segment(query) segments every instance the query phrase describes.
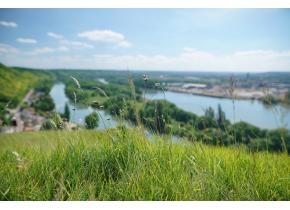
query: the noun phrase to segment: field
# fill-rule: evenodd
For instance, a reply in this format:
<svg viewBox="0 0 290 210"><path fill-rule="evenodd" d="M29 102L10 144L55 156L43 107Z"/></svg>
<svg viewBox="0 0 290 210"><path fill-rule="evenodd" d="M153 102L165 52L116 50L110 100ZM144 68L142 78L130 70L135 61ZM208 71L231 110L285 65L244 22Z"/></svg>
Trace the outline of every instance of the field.
<svg viewBox="0 0 290 210"><path fill-rule="evenodd" d="M111 130L97 131L81 130L72 132L62 131L46 131L30 133L0 134L0 200L290 200L290 160L288 155L284 153L271 153L263 152L251 153L244 147L221 147L187 142L173 143L169 140L169 136L156 136L150 141L146 138L141 128L129 129L120 128Z"/></svg>

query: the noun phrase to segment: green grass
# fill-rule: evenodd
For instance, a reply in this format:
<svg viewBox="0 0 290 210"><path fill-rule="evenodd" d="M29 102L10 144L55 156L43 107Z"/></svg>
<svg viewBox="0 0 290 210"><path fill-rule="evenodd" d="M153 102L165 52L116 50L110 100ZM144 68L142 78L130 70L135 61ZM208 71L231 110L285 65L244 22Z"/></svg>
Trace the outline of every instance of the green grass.
<svg viewBox="0 0 290 210"><path fill-rule="evenodd" d="M266 153L250 153L243 147L224 147L210 146L185 142L177 144L160 137L155 137L156 142L148 141L141 131L137 129L128 130L115 129L104 131L90 131L86 130L73 132L59 131L9 134L0 134L0 200L290 200L290 157L284 154ZM12 152L18 152L19 157Z"/></svg>

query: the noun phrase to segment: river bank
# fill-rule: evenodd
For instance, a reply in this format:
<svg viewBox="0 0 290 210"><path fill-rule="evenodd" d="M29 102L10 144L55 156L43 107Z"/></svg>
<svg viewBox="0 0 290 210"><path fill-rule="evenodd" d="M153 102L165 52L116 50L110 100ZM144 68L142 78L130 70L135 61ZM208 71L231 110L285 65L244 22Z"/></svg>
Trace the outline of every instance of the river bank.
<svg viewBox="0 0 290 210"><path fill-rule="evenodd" d="M278 102L280 102L284 99L285 95L288 91L288 89L285 89L279 90L275 88L266 89L262 90L251 89L241 88L235 88L231 94L229 89L228 89L216 86L212 88L191 88L175 87L169 86L165 88L169 91L180 93L184 93L196 95L203 96L218 98L223 98L230 99L234 98L236 100L258 100L263 101L264 98L270 95L271 96Z"/></svg>

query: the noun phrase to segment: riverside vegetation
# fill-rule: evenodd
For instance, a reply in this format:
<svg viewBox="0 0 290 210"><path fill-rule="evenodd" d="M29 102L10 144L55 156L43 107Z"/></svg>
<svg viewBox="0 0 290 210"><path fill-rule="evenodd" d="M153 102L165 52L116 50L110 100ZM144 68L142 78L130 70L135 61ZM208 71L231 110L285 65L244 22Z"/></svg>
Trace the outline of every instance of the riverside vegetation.
<svg viewBox="0 0 290 210"><path fill-rule="evenodd" d="M48 126L49 131L43 131L31 133L0 134L0 196L1 200L289 200L290 194L290 160L288 154L290 150L290 138L289 131L283 128L274 130L265 130L243 122L230 124L220 106L216 114L210 106L205 112L205 116L198 116L180 109L165 100L145 100L146 92L149 88L163 90L162 85L156 81L148 79L146 75L127 75L123 74L119 77L112 77L110 73L96 72L96 77L91 77L92 72L68 71L52 72L54 79L66 83L66 95L73 101L106 110L119 119L119 127L112 129L106 129L102 131L87 130L67 131L60 125L60 116L50 119L53 123L57 117L56 127ZM88 128L94 128L99 118L95 113L87 119ZM103 84L95 79L100 73L110 84ZM173 143L171 139L172 134L183 138L177 143ZM135 124L135 128L126 128L125 121L129 121ZM145 129L149 130L153 135L149 140L145 133ZM77 78L77 83L72 78Z"/></svg>

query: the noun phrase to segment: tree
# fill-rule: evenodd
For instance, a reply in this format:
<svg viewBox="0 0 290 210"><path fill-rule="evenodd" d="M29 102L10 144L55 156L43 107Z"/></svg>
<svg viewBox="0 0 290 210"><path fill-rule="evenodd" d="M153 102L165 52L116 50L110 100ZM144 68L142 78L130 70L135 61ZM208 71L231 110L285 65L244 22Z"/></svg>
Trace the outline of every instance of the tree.
<svg viewBox="0 0 290 210"><path fill-rule="evenodd" d="M63 115L69 122L70 120L70 110L68 105L66 102L64 110L64 115Z"/></svg>
<svg viewBox="0 0 290 210"><path fill-rule="evenodd" d="M85 117L86 128L91 129L93 129L97 127L99 122L99 118L97 113L95 112L92 113Z"/></svg>
<svg viewBox="0 0 290 210"><path fill-rule="evenodd" d="M204 118L206 127L210 128L211 127L216 127L217 122L216 124L216 122L214 109L211 107L210 107L205 110L205 114Z"/></svg>
<svg viewBox="0 0 290 210"><path fill-rule="evenodd" d="M213 108L212 107L208 107L205 111L205 117L208 117L210 119L214 119L215 118L215 114Z"/></svg>
<svg viewBox="0 0 290 210"><path fill-rule="evenodd" d="M217 122L219 127L223 127L225 124L226 119L225 114L225 113L222 109L220 104L218 104L217 120Z"/></svg>
<svg viewBox="0 0 290 210"><path fill-rule="evenodd" d="M36 101L33 106L34 106L34 108L38 111L44 111L44 112L48 111L52 111L55 107L55 105L52 98L48 95L44 95L46 96L42 96L39 98L40 99Z"/></svg>

